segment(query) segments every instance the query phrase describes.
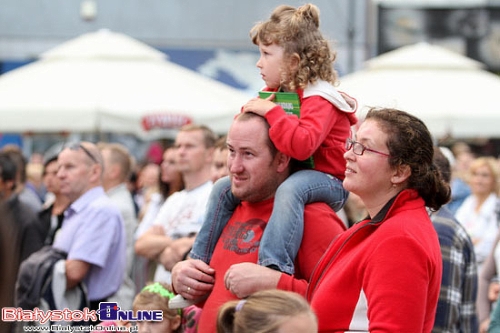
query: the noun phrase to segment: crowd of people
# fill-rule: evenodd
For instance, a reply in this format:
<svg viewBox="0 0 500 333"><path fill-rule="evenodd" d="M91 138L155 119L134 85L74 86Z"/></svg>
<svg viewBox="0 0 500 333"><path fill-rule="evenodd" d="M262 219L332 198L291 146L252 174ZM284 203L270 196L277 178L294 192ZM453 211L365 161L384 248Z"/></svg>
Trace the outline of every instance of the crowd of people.
<svg viewBox="0 0 500 333"><path fill-rule="evenodd" d="M250 99L235 116L227 134L219 136L206 125L191 124L181 127L171 145L164 147L162 160L138 164L124 145L107 142L69 142L56 154L27 160L17 146L5 146L0 149L0 259L5 273L0 276L2 307L20 307L26 310L88 309L100 312L102 303L114 303L124 312L162 311L162 320L96 320L65 322L69 325L93 325L104 333L110 325L146 332L226 333L233 332L500 332L499 280L500 232L500 163L495 157L477 156L463 143L447 148L437 146L425 123L407 111L373 106L358 124L356 100L335 88L338 78L333 66L336 54L319 30L319 9L311 3L298 7L276 6L269 19L258 23L250 30L251 40L261 51L257 65L269 93L294 92L300 101L300 116L289 115L273 97ZM0 331L20 332L28 326L41 325L35 320L19 322L1 322ZM305 167L302 162L311 157L314 165Z"/></svg>

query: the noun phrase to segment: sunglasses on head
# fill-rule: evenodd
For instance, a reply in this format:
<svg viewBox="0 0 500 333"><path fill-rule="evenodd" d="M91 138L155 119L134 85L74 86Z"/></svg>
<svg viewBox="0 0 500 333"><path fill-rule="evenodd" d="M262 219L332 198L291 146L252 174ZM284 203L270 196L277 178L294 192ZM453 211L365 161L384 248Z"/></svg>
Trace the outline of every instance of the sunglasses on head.
<svg viewBox="0 0 500 333"><path fill-rule="evenodd" d="M79 142L70 142L72 143L68 143L62 148L67 148L71 150L76 151L80 149L91 159L94 163L99 164L98 160L97 159L84 145Z"/></svg>

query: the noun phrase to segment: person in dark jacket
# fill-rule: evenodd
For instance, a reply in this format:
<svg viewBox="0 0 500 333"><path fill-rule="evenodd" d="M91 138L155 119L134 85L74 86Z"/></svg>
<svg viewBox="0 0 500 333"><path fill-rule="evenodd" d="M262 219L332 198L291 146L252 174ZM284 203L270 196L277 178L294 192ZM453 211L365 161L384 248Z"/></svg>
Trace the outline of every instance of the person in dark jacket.
<svg viewBox="0 0 500 333"><path fill-rule="evenodd" d="M43 247L43 232L38 220L35 212L24 202L20 200L19 196L16 192L16 173L17 171L15 162L4 152L0 152L0 201L8 211L12 218L12 226L14 230L14 240L13 251L18 258L15 271L16 271L20 263L32 253Z"/></svg>
<svg viewBox="0 0 500 333"><path fill-rule="evenodd" d="M44 245L52 245L56 232L61 228L64 216L63 214L70 202L69 198L60 192L59 180L57 176L58 165L57 162L57 154L46 159L44 163L43 180L45 186L49 194L44 204L42 209L38 214L39 222L43 230L44 236Z"/></svg>

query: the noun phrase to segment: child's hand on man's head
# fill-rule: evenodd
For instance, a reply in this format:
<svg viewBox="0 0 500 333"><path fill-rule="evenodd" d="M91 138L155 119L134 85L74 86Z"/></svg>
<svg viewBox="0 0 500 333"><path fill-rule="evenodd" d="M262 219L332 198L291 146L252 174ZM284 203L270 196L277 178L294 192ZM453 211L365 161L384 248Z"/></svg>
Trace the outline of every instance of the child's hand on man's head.
<svg viewBox="0 0 500 333"><path fill-rule="evenodd" d="M267 113L269 111L277 105L271 101L274 99L275 95L273 94L268 97L269 98L263 99L257 97L250 100L242 107L242 111L245 112L252 112L262 116L265 116Z"/></svg>

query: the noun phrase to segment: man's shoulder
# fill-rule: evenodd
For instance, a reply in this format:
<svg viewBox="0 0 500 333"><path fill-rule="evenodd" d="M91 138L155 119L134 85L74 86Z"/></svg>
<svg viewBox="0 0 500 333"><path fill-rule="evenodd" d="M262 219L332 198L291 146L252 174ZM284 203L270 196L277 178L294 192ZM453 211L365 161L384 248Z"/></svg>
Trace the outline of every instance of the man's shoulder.
<svg viewBox="0 0 500 333"><path fill-rule="evenodd" d="M94 198L93 200L89 201L87 207L91 209L108 210L117 210L116 204L112 199L105 195L103 196Z"/></svg>
<svg viewBox="0 0 500 333"><path fill-rule="evenodd" d="M345 224L332 208L325 203L321 202L314 203L310 203L305 206L304 215L304 223L311 222L317 222L326 225L326 221L331 221L333 225L337 225L344 229L345 229Z"/></svg>
<svg viewBox="0 0 500 333"><path fill-rule="evenodd" d="M81 210L77 211L81 214L86 215L93 214L97 220L107 220L111 219L115 217L121 219L121 213L118 207L115 202L104 193L100 195L94 197L90 200L86 202L86 204L81 207Z"/></svg>
<svg viewBox="0 0 500 333"><path fill-rule="evenodd" d="M322 202L317 202L313 203L310 203L305 205L305 213L311 213L309 214L320 213L330 215L337 216L336 214L326 203Z"/></svg>
<svg viewBox="0 0 500 333"><path fill-rule="evenodd" d="M429 215L434 227L437 231L444 230L449 230L456 233L456 230L461 230L461 229L465 230L463 226L459 222L453 214L446 207L442 207L441 209Z"/></svg>
<svg viewBox="0 0 500 333"><path fill-rule="evenodd" d="M111 198L115 197L116 198L123 198L123 197L128 199L129 197L132 198L132 194L127 188L125 183L122 183L106 191L106 194Z"/></svg>
<svg viewBox="0 0 500 333"><path fill-rule="evenodd" d="M25 202L17 195L14 195L9 198L7 206L11 213L13 218L15 219L17 223L28 224L35 223L38 219L37 212L30 205Z"/></svg>
<svg viewBox="0 0 500 333"><path fill-rule="evenodd" d="M207 181L194 188L190 190L183 190L190 194L195 195L197 195L209 193L211 192L213 186L213 182L209 180L207 180Z"/></svg>
<svg viewBox="0 0 500 333"><path fill-rule="evenodd" d="M438 212L436 212L430 216L434 228L438 236L439 240L441 246L450 246L463 248L469 250L473 248L473 244L466 230L451 213L443 206Z"/></svg>
<svg viewBox="0 0 500 333"><path fill-rule="evenodd" d="M113 204L117 206L122 212L125 211L128 213L131 212L135 212L133 197L131 192L125 187L120 186L116 187L114 191L108 191L107 194Z"/></svg>
<svg viewBox="0 0 500 333"><path fill-rule="evenodd" d="M190 190L185 189L174 193L169 196L165 201L164 205L169 204L177 203L180 201L191 200L194 198L200 198L204 200L208 200L208 197L212 189L213 185L212 181L208 181Z"/></svg>

